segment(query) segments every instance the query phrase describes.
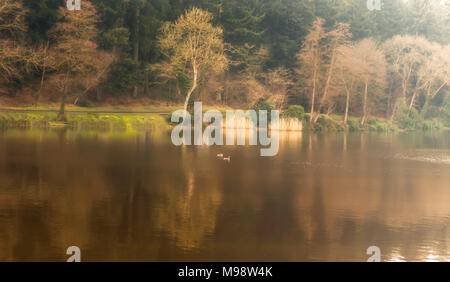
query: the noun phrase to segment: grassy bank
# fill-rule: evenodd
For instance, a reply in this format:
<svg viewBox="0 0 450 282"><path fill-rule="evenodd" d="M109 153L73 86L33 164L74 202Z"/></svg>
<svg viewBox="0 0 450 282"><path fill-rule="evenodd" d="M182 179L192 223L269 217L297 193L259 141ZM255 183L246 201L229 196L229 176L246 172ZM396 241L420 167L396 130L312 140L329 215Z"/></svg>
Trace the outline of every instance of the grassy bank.
<svg viewBox="0 0 450 282"><path fill-rule="evenodd" d="M162 106L160 105L156 106L152 105L144 106L111 106L89 107L83 107L71 105L66 105L66 112L85 113L96 113L100 112L115 113L168 113L178 109L183 107L181 106ZM22 111L59 111L59 106L40 105L42 106L26 106L22 107L4 106L0 107L0 110L17 111L17 112Z"/></svg>
<svg viewBox="0 0 450 282"><path fill-rule="evenodd" d="M180 108L180 106L161 107L159 106L148 106L138 108L116 107L103 107L90 108L72 107L68 108L69 113L67 114L68 122L62 123L57 121L57 108L49 107L0 108L7 111L0 111L0 126L5 127L32 127L36 128L61 127L65 127L95 129L122 129L126 128L141 129L167 129L171 127L170 120L170 113ZM281 117L290 118L297 118L303 122L303 131L375 131L379 132L400 131L427 130L435 130L448 129L441 121L436 119L415 121L415 120L404 119L391 121L379 118L369 118L366 122L364 126L360 125L360 117L349 117L347 124L344 125L342 116L336 115L321 115L313 126L309 125L309 114L304 114L302 109L293 107L281 113ZM204 107L204 111L215 109L224 112L228 108ZM161 115L157 113L169 113L169 116Z"/></svg>
<svg viewBox="0 0 450 282"><path fill-rule="evenodd" d="M37 113L9 112L0 112L0 125L3 127L37 127L41 128L58 127L86 128L89 129L124 129L128 128L139 129L168 129L169 127L165 119L165 117L158 114L117 114L119 113L103 114L90 113L70 114L67 115L68 121L64 123L57 121L57 115L54 113L45 113L41 112Z"/></svg>
<svg viewBox="0 0 450 282"><path fill-rule="evenodd" d="M135 106L137 105L129 106L122 105L120 106L111 106L89 107L83 107L71 105L67 105L65 109L67 112L80 113L171 113L179 109L183 109L183 105L181 104L179 105L147 105ZM0 111L5 110L13 112L27 111L46 112L46 111L55 112L59 111L59 105L49 106L51 105L43 105L39 106L25 106L21 107L7 106L1 106ZM227 110L232 110L232 108L221 106L203 106L203 111L212 110L218 110L224 112Z"/></svg>
<svg viewBox="0 0 450 282"><path fill-rule="evenodd" d="M345 130L357 132L358 131L388 132L389 131L402 131L396 124L384 119L376 118L372 118L368 119L364 125L361 125L360 118L358 117L349 117L346 125L343 121L344 120L343 116L335 115L328 116L324 115L319 116L316 123L312 127L309 123L309 115L305 115L304 122L305 126L305 130L322 131L345 131Z"/></svg>
<svg viewBox="0 0 450 282"><path fill-rule="evenodd" d="M303 121L305 130L320 131L343 131L347 130L356 132L361 131L384 132L419 131L442 130L448 130L442 121L438 119L420 120L420 119L407 122L400 120L391 121L383 118L369 118L362 126L360 117L349 117L346 125L343 121L343 116L335 115L325 116L327 115L321 115L318 119L314 126L310 126L309 121L309 115L305 115Z"/></svg>

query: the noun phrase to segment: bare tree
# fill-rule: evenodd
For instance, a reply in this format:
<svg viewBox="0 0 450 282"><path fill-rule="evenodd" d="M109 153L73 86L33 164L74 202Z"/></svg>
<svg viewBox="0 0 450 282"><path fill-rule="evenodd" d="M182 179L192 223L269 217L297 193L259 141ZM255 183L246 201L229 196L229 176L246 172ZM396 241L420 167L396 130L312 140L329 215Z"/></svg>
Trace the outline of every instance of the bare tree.
<svg viewBox="0 0 450 282"><path fill-rule="evenodd" d="M258 78L257 78L255 74L248 74L246 77L244 85L245 85L247 94L247 100L250 106L261 100L265 100L269 98L270 94L268 90L263 83L262 84ZM239 87L243 87L241 82L238 83L242 86Z"/></svg>
<svg viewBox="0 0 450 282"><path fill-rule="evenodd" d="M21 2L12 0L0 0L0 77L3 82L8 82L12 79L20 76L20 71L18 67L18 64L23 58L24 49L19 46L15 43L14 34L18 31L22 31L26 30L25 19L26 10L22 6Z"/></svg>
<svg viewBox="0 0 450 282"><path fill-rule="evenodd" d="M26 26L25 17L27 10L22 6L21 1L4 0L0 0L0 81L8 83L12 81L21 79L23 73L36 69L40 64L42 60L41 56L42 54L40 49L35 50L18 44L16 37L16 33L26 31Z"/></svg>
<svg viewBox="0 0 450 282"><path fill-rule="evenodd" d="M330 58L327 64L327 73L326 77L325 84L322 96L320 100L319 108L319 112L321 111L324 105L328 98L331 85L335 73L336 63L341 45L342 46L346 46L350 44L351 34L350 29L350 25L345 23L338 23L333 30L326 34L327 40L328 42L326 46L326 56ZM314 122L318 119L318 114L314 121Z"/></svg>
<svg viewBox="0 0 450 282"><path fill-rule="evenodd" d="M368 101L369 87L371 84L375 84L384 85L386 77L386 64L384 55L382 51L377 47L376 43L373 39L369 38L361 41L355 46L353 53L357 64L361 71L361 76L360 78L363 85L364 92L363 93L363 113L361 119L361 124L364 125L366 120L368 116Z"/></svg>
<svg viewBox="0 0 450 282"><path fill-rule="evenodd" d="M290 88L293 84L291 79L290 74L285 68L278 68L274 70L269 72L265 76L265 84L270 94L269 93L268 101L273 103L276 109L280 110L280 111L286 107L288 100L288 95Z"/></svg>
<svg viewBox="0 0 450 282"><path fill-rule="evenodd" d="M228 60L225 54L225 46L223 42L223 30L218 27L214 27L211 23L213 17L210 13L197 8L193 8L180 17L173 23L168 23L162 27L162 35L159 40L160 45L171 62L179 62L186 67L191 69L192 86L187 94L183 109L187 111L188 104L191 96L198 85L199 76L207 69L216 72L220 72L224 70L228 67Z"/></svg>
<svg viewBox="0 0 450 282"><path fill-rule="evenodd" d="M306 37L302 48L296 56L299 63L299 67L297 71L304 79L308 87L312 89L311 98L310 121L311 125L313 123L315 110L314 108L315 104L316 96L318 92L318 82L323 59L323 48L321 41L326 35L323 26L324 20L318 17L314 22L310 31Z"/></svg>
<svg viewBox="0 0 450 282"><path fill-rule="evenodd" d="M22 5L21 1L13 0L0 0L0 39L6 37L12 37L18 31L26 31L26 25L25 18L27 11Z"/></svg>
<svg viewBox="0 0 450 282"><path fill-rule="evenodd" d="M355 45L346 44L340 46L337 52L337 60L336 62L337 76L346 95L346 100L344 116L344 124L347 124L350 105L351 98L353 95L359 79L362 74L362 67L354 55L355 53Z"/></svg>
<svg viewBox="0 0 450 282"><path fill-rule="evenodd" d="M430 55L423 63L418 72L418 86L417 88L425 94L425 103L422 108L421 115L424 116L428 108L429 103L450 81L450 46L442 46L437 43L431 43L431 50ZM410 109L414 106L414 101L415 95L411 100Z"/></svg>
<svg viewBox="0 0 450 282"><path fill-rule="evenodd" d="M389 70L401 84L401 97L403 104L407 105L409 99L409 107L411 110L417 95L419 78L420 74L419 72L422 66L430 57L432 53L432 44L422 37L406 35L402 36L398 35L389 40L384 43L383 48L388 64ZM392 114L395 115L395 107Z"/></svg>
<svg viewBox="0 0 450 282"><path fill-rule="evenodd" d="M58 116L60 120L65 120L65 106L68 91L72 88L77 79L85 79L90 76L104 75L108 66L112 61L110 55L98 49L94 39L97 35L96 23L98 18L96 10L92 4L88 1L83 1L83 8L79 11L70 11L65 8L61 7L59 11L63 17L64 21L57 23L53 29L49 31L49 36L56 42L49 50L56 63L55 67L58 76L62 81L62 95L61 104ZM99 81L98 77L95 81ZM91 84L88 88L92 87Z"/></svg>

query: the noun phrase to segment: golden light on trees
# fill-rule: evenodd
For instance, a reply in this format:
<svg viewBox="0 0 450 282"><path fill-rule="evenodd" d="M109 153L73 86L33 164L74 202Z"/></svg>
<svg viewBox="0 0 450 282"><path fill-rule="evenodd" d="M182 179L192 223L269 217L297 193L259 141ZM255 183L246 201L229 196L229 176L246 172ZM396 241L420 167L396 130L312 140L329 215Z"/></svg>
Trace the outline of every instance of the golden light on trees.
<svg viewBox="0 0 450 282"><path fill-rule="evenodd" d="M90 2L84 0L83 7L80 11L70 11L63 7L60 8L60 13L63 17L64 21L57 23L49 33L49 37L53 39L55 43L50 49L56 62L55 66L57 79L60 83L62 95L62 99L59 114L59 119L64 120L66 98L69 90L72 88L74 83L84 84L85 91L95 86L106 73L109 66L113 61L111 55L103 51L99 50L95 40L98 32L96 26L98 18L96 10Z"/></svg>
<svg viewBox="0 0 450 282"><path fill-rule="evenodd" d="M376 42L373 39L369 38L363 40L356 45L354 49L354 54L356 61L361 71L361 79L364 86L363 99L363 114L361 118L361 124L364 125L368 117L369 111L368 113L369 86L372 84L377 84L383 86L385 82L386 76L386 65L385 58L383 53L377 46Z"/></svg>
<svg viewBox="0 0 450 282"><path fill-rule="evenodd" d="M324 20L318 17L314 22L311 29L304 42L303 47L297 55L297 59L300 65L297 71L304 79L308 88L311 88L311 100L310 121L312 124L315 113L314 109L316 97L318 90L318 82L320 75L320 71L323 60L323 46L321 45L321 41L326 35L323 26Z"/></svg>
<svg viewBox="0 0 450 282"><path fill-rule="evenodd" d="M8 0L0 0L0 79L4 82L9 82L12 78L21 76L17 64L22 60L24 53L24 49L15 44L14 35L15 31L22 31L26 29L25 18L26 11L20 2Z"/></svg>
<svg viewBox="0 0 450 282"><path fill-rule="evenodd" d="M338 90L335 86L337 78L336 71L341 47L349 45L351 37L350 26L344 23L337 23L333 29L327 32L324 30L324 20L317 17L309 33L306 38L302 48L297 55L297 60L299 65L297 72L308 90L311 89L311 100L310 123L315 123L319 117L320 113L327 104L329 112L333 103L331 98L337 94ZM317 113L315 113L315 106L317 98L320 98L318 106Z"/></svg>
<svg viewBox="0 0 450 282"><path fill-rule="evenodd" d="M408 106L410 112L416 105L417 97L424 92L426 102L422 109L422 113L426 110L430 99L434 97L448 83L449 55L448 47L429 41L425 38L420 36L402 35L398 35L388 40L384 43L383 48L388 64L388 71L393 74L394 78L400 82L401 95L399 95L403 104ZM398 104L393 111L394 116Z"/></svg>
<svg viewBox="0 0 450 282"><path fill-rule="evenodd" d="M29 72L33 69L37 68L41 65L43 58L43 53L41 48L34 50L18 43L16 38L18 33L26 31L27 30L25 14L29 11L23 7L20 1L0 0L0 82L9 83L15 79L20 79L25 72Z"/></svg>
<svg viewBox="0 0 450 282"><path fill-rule="evenodd" d="M24 9L21 2L16 0L0 0L0 38L4 37L5 32L9 35L13 35L17 31L22 31L26 30L26 26L25 17L28 10Z"/></svg>
<svg viewBox="0 0 450 282"><path fill-rule="evenodd" d="M223 30L218 27L214 27L211 23L214 17L210 13L197 8L193 8L180 17L173 23L168 23L163 26L162 30L162 34L159 40L160 47L163 49L165 54L173 64L182 65L186 70L190 69L190 76L192 80L192 85L187 94L184 105L184 109L187 110L188 103L191 96L198 86L198 80L203 71L221 72L228 67L228 60L225 54L225 46L223 40Z"/></svg>
<svg viewBox="0 0 450 282"><path fill-rule="evenodd" d="M337 77L340 85L344 90L346 97L344 116L343 122L346 126L348 119L351 99L357 87L358 81L362 71L356 59L353 55L355 46L352 44L348 44L340 46L337 52L338 53L336 63L337 73Z"/></svg>

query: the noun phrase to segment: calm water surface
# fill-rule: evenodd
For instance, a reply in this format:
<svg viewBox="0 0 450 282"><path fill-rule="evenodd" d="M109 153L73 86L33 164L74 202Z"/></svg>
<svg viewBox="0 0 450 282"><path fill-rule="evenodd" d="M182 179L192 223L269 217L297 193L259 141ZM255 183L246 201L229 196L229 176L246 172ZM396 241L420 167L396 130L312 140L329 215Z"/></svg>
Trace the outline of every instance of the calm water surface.
<svg viewBox="0 0 450 282"><path fill-rule="evenodd" d="M81 247L83 261L367 261L366 249L373 245L380 247L383 261L402 261L450 261L450 133L408 134L354 134L332 133L316 134L298 133L282 134L279 156L272 158L260 157L258 147L176 147L171 144L169 134L160 132L113 132L58 130L10 130L0 130L0 261L66 261L66 248L73 245ZM219 152L232 157L230 164L216 158Z"/></svg>

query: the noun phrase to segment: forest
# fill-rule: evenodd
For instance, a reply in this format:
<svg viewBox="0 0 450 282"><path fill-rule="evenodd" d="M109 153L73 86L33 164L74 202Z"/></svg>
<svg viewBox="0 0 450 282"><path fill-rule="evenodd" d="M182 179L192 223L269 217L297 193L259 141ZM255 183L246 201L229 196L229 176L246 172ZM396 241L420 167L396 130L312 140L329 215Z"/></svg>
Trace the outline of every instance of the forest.
<svg viewBox="0 0 450 282"><path fill-rule="evenodd" d="M216 107L278 109L282 114L301 118L310 128L319 129L326 127L356 129L393 126L404 129L450 128L450 7L446 0L401 0L383 1L381 9L369 9L365 0L81 0L81 10L68 10L66 0L0 0L0 102L2 106L59 105L59 120L66 120L65 109L68 104L87 108L110 104L129 105L159 103L189 107L197 100Z"/></svg>

